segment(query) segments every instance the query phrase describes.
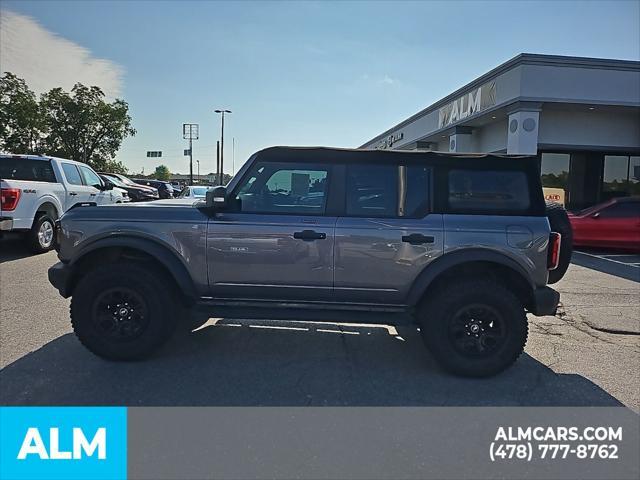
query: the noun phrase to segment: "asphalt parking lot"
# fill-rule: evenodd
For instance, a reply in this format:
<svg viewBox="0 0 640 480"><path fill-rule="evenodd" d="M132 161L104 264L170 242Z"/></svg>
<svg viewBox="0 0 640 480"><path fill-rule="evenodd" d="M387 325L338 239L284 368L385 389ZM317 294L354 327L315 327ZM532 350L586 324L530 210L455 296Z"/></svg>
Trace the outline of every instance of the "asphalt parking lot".
<svg viewBox="0 0 640 480"><path fill-rule="evenodd" d="M632 261L628 266L581 254L557 288L561 291L563 305L557 317L530 317L530 334L526 352L513 368L490 379L459 379L440 370L423 346L416 329L374 326L327 323L235 321L214 318L198 331L181 333L151 359L132 363L107 362L88 353L75 338L69 324L68 301L60 297L47 281L46 269L56 261L55 252L32 257L20 242L4 240L0 244L0 403L4 405L189 405L236 406L259 405L280 406L320 405L415 406L518 406L628 406L638 412L640 405L640 278L632 276L639 270Z"/></svg>

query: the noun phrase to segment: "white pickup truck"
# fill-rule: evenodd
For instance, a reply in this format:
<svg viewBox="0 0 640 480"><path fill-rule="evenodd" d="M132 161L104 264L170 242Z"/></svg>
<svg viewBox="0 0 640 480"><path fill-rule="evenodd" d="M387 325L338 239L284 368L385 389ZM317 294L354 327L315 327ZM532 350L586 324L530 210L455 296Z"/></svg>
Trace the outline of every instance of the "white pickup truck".
<svg viewBox="0 0 640 480"><path fill-rule="evenodd" d="M98 205L120 203L128 200L121 190L106 184L88 165L78 162L54 157L25 155L0 154L0 236L4 232L12 231L24 233L32 251L38 253L50 250L53 246L54 221L66 211L78 204L91 204Z"/></svg>

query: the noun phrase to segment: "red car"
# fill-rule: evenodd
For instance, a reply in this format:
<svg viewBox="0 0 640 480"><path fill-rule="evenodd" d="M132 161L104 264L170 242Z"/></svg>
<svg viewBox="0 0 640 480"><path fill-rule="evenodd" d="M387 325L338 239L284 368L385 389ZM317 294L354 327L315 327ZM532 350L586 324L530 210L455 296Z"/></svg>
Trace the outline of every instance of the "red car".
<svg viewBox="0 0 640 480"><path fill-rule="evenodd" d="M624 198L616 198L589 208L574 214L568 214L573 230L573 246L609 248L640 252L640 197L626 197Z"/></svg>

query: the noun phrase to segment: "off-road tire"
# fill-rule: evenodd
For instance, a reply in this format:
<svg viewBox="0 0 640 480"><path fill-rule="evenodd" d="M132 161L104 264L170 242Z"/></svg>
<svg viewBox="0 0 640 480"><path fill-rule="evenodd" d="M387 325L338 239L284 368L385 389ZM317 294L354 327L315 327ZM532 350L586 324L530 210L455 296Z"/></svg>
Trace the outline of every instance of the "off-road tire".
<svg viewBox="0 0 640 480"><path fill-rule="evenodd" d="M434 292L428 293L429 296L419 309L417 314L422 338L427 348L443 368L457 375L472 377L483 377L497 374L513 364L523 352L528 337L528 324L523 306L516 296L500 283L484 280L464 280L459 282L449 283L440 287ZM485 305L500 316L506 333L498 347L487 356L473 356L462 354L454 345L454 340L449 328L451 324L462 309L477 305Z"/></svg>
<svg viewBox="0 0 640 480"><path fill-rule="evenodd" d="M559 263L557 268L549 271L548 284L555 284L563 278L571 261L573 246L573 233L571 224L565 208L560 204L553 202L546 202L546 212L550 225L552 231L561 234L561 243Z"/></svg>
<svg viewBox="0 0 640 480"><path fill-rule="evenodd" d="M39 233L44 224L48 225L51 230L52 236L54 232L54 219L48 214L42 213L35 218L31 229L27 232L26 237L29 248L33 253L40 254L51 250L54 246L55 238L52 237L51 241L47 244L42 244Z"/></svg>
<svg viewBox="0 0 640 480"><path fill-rule="evenodd" d="M81 278L73 293L70 309L72 327L80 342L94 354L110 360L136 360L145 358L169 339L175 328L176 320L174 315L175 305L169 283L161 273L150 267L134 263L117 263L112 265L104 265L96 267ZM146 308L148 323L137 337L124 341L115 340L99 329L96 313L100 297L104 292L124 288L140 297Z"/></svg>

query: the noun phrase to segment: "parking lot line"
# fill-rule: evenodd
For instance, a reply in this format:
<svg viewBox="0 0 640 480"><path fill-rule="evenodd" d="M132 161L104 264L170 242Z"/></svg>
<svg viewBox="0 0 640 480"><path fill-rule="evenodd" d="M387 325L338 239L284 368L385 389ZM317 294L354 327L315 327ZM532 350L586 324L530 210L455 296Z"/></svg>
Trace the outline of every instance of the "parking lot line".
<svg viewBox="0 0 640 480"><path fill-rule="evenodd" d="M633 262L633 263L620 261L608 257L613 255L598 255L589 253L582 251L575 251L575 253L581 254L587 256L604 260L622 265L629 266L635 268L640 268L640 263ZM633 257L635 255L624 255Z"/></svg>

